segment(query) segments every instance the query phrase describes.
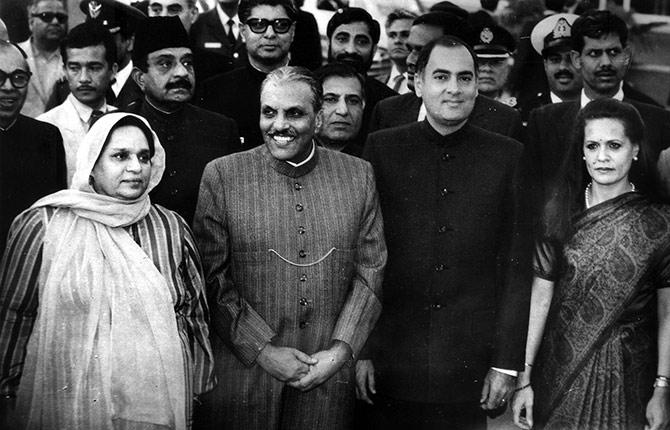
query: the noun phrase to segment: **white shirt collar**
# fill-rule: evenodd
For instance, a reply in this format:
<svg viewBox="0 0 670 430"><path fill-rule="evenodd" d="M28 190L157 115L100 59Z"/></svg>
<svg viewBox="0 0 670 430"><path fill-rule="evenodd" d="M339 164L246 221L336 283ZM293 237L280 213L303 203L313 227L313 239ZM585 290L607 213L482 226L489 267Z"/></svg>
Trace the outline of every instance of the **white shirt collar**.
<svg viewBox="0 0 670 430"><path fill-rule="evenodd" d="M67 98L73 106L83 124L87 125L90 119L92 113L94 109L82 103L74 97L74 96L71 92ZM102 106L98 110L105 113L109 110L107 104L104 100Z"/></svg>
<svg viewBox="0 0 670 430"><path fill-rule="evenodd" d="M423 121L426 117L427 112L426 109L425 105L422 101L422 104L421 104L418 116L417 121Z"/></svg>
<svg viewBox="0 0 670 430"><path fill-rule="evenodd" d="M232 17L230 17L223 11L217 0L216 5L217 14L226 32L228 31L228 21L232 19L234 22L233 29L233 33L237 39L239 36L239 29L241 22L237 13Z"/></svg>
<svg viewBox="0 0 670 430"><path fill-rule="evenodd" d="M315 148L316 146L313 140L312 143L312 149L309 155L306 159L299 163L294 163L290 161L287 160L286 162L294 167L298 167L303 165L310 161L313 157L315 153Z"/></svg>
<svg viewBox="0 0 670 430"><path fill-rule="evenodd" d="M587 97L584 90L582 88L580 102L581 108L583 108L592 100ZM623 89L621 84L617 92L612 98L619 101L622 101L624 97Z"/></svg>
<svg viewBox="0 0 670 430"><path fill-rule="evenodd" d="M560 103L564 101L558 96L554 93L550 91L550 99L552 104L556 103Z"/></svg>
<svg viewBox="0 0 670 430"><path fill-rule="evenodd" d="M133 68L133 64L132 59L125 67L117 72L115 78L115 82L111 86L115 96L118 96L123 87L125 83L129 78L131 74Z"/></svg>

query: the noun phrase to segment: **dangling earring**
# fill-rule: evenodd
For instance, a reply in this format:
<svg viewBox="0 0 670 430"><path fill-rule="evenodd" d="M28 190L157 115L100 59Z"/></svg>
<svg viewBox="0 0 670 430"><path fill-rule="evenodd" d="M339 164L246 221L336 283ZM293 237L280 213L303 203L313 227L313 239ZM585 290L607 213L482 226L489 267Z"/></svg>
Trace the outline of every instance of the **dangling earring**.
<svg viewBox="0 0 670 430"><path fill-rule="evenodd" d="M638 157L636 156L634 156L633 159L634 161L638 161Z"/></svg>
<svg viewBox="0 0 670 430"><path fill-rule="evenodd" d="M586 160L585 156L584 155L582 158L585 162Z"/></svg>

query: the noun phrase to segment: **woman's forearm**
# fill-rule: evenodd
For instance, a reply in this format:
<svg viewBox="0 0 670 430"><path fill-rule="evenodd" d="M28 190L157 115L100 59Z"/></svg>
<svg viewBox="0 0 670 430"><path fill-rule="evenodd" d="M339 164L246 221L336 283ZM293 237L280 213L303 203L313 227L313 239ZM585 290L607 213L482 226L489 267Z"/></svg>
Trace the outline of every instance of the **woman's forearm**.
<svg viewBox="0 0 670 430"><path fill-rule="evenodd" d="M533 280L527 340L525 358L526 363L524 372L521 373L519 379L519 385L525 385L529 383L533 364L541 343L546 322L553 295L554 282L537 277Z"/></svg>

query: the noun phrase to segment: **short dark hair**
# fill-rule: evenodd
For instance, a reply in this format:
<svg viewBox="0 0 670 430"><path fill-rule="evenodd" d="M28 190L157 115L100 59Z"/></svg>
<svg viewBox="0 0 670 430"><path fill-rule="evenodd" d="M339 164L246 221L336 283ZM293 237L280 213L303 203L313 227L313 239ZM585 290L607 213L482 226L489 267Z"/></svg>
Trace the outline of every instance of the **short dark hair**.
<svg viewBox="0 0 670 430"><path fill-rule="evenodd" d="M363 98L364 99L366 98L365 87L365 78L359 73L358 73L354 67L348 64L341 62L332 62L321 67L314 71L315 78L319 81L322 86L327 79L331 77L354 78L358 80L360 84Z"/></svg>
<svg viewBox="0 0 670 430"><path fill-rule="evenodd" d="M289 19L296 22L297 16L297 11L292 0L241 0L238 7L238 15L241 22L246 24L246 20L251 16L251 12L253 8L264 5L271 6L282 6L284 9Z"/></svg>
<svg viewBox="0 0 670 430"><path fill-rule="evenodd" d="M566 0L545 0L544 2L546 9L547 9L558 12L562 12L565 6L566 2Z"/></svg>
<svg viewBox="0 0 670 430"><path fill-rule="evenodd" d="M632 143L639 146L638 159L631 167L628 178L635 184L637 190L654 199L658 199L659 184L656 171L651 160L650 150L645 140L644 123L637 109L630 104L611 98L602 98L590 102L579 112L567 152L555 181L551 186L551 190L542 214L542 234L544 239L554 243L563 244L574 231L573 219L578 212L584 209L584 190L591 179L583 159L583 147L586 123L591 120L608 118L620 121L624 128L624 133Z"/></svg>
<svg viewBox="0 0 670 430"><path fill-rule="evenodd" d="M615 34L618 36L622 46L626 46L628 37L628 29L626 23L620 18L609 11L605 10L592 10L586 12L576 19L572 26L572 48L579 53L583 50L585 42L584 37L598 39L610 34Z"/></svg>
<svg viewBox="0 0 670 430"><path fill-rule="evenodd" d="M146 123L135 116L131 115L127 115L118 120L111 128L100 151L100 155L102 153L109 142L114 131L119 128L125 126L131 126L139 128L142 132L147 140L151 158L155 153L155 144L152 130L148 127Z"/></svg>
<svg viewBox="0 0 670 430"><path fill-rule="evenodd" d="M418 16L414 13L405 9L395 9L388 15L385 24L386 28L390 27L394 21L399 20L415 20Z"/></svg>
<svg viewBox="0 0 670 430"><path fill-rule="evenodd" d="M307 84L311 91L313 99L312 104L316 113L321 109L323 102L323 91L321 83L317 80L312 72L308 69L304 67L288 66L284 66L270 72L262 83L260 92L262 93L265 88L268 84L274 84L279 85L283 83L295 82L299 82Z"/></svg>
<svg viewBox="0 0 670 430"><path fill-rule="evenodd" d="M63 64L67 64L67 49L78 48L83 48L91 46L103 45L105 49L105 58L110 68L116 61L116 45L111 35L107 29L94 21L87 21L74 27L70 31L61 43L60 48Z"/></svg>
<svg viewBox="0 0 670 430"><path fill-rule="evenodd" d="M416 75L423 73L426 67L432 53L435 47L440 46L450 48L455 48L461 46L465 48L469 53L473 60L474 74L478 77L478 67L477 56L471 47L465 42L457 37L448 35L432 41L422 48L418 56L416 66Z"/></svg>
<svg viewBox="0 0 670 430"><path fill-rule="evenodd" d="M425 25L440 28L444 35L454 36L464 41L469 44L472 44L473 40L473 30L471 25L465 20L450 12L436 11L434 12L429 12L418 17L413 21L413 26L420 25Z"/></svg>

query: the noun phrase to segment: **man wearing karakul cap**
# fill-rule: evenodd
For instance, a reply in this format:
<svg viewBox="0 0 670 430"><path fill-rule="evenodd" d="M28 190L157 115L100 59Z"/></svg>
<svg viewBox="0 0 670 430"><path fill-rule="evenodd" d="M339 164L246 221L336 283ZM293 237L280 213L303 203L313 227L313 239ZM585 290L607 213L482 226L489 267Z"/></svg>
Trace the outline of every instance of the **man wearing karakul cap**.
<svg viewBox="0 0 670 430"><path fill-rule="evenodd" d="M235 122L230 118L190 105L195 86L195 76L193 66L193 54L188 36L179 17L149 17L136 32L133 56L134 67L132 78L143 93L143 97L130 105L126 110L145 117L159 137L166 151L166 173L160 184L153 189L150 196L153 201L177 212L190 224L195 210L200 180L205 165L212 160L230 153L240 144Z"/></svg>
<svg viewBox="0 0 670 430"><path fill-rule="evenodd" d="M527 121L531 110L547 104L573 100L578 98L582 87L582 81L581 76L575 68L571 60L571 28L578 15L570 14L555 14L542 19L533 29L531 35L531 42L536 52L542 56L544 68L549 89L531 93L523 92L519 94L518 104L523 120Z"/></svg>

